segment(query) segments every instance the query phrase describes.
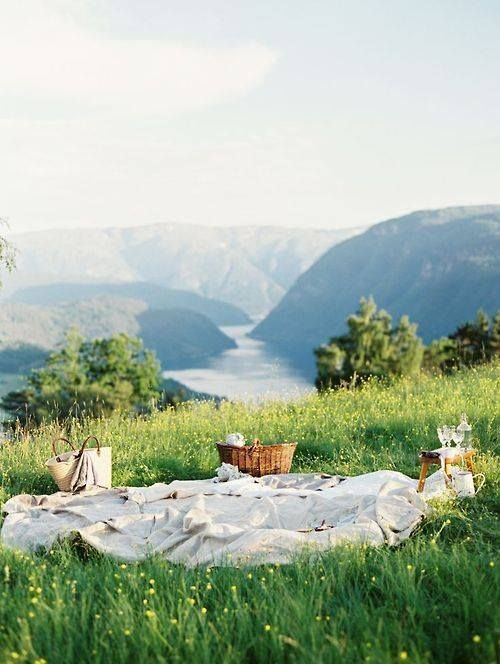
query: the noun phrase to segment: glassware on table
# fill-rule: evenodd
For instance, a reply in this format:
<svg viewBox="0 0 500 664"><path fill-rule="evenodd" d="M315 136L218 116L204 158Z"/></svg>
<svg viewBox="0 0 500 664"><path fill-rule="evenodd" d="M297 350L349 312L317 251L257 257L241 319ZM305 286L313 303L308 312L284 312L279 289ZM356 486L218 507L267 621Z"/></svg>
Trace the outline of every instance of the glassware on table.
<svg viewBox="0 0 500 664"><path fill-rule="evenodd" d="M470 446L471 441L472 433L471 434L472 429L471 425L468 423L466 414L462 412L461 417L461 422L457 427L457 431L463 432L463 439L464 447L467 448Z"/></svg>
<svg viewBox="0 0 500 664"><path fill-rule="evenodd" d="M451 434L450 427L446 425L442 425L444 426L438 427L437 431L440 442L442 446L447 447L448 447L451 440Z"/></svg>
<svg viewBox="0 0 500 664"><path fill-rule="evenodd" d="M440 443L442 447L445 446L446 439L445 435L444 426L440 426L438 427L437 428L437 432Z"/></svg>
<svg viewBox="0 0 500 664"><path fill-rule="evenodd" d="M448 426L449 432L449 442L451 443L455 442L456 436L456 427L454 426L450 426L449 428Z"/></svg>

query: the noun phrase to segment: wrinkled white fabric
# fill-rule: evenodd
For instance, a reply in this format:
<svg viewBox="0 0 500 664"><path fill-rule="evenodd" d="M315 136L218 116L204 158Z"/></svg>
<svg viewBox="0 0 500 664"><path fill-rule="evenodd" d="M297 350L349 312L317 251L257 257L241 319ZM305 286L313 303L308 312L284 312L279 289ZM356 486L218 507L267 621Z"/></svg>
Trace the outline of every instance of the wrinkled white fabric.
<svg viewBox="0 0 500 664"><path fill-rule="evenodd" d="M422 496L416 493L416 481L394 471L380 471L351 478L314 474L271 475L259 479L248 477L217 484L213 480L181 481L139 488L93 489L74 495L59 492L50 496L21 495L10 499L4 506L6 517L0 536L4 546L30 551L48 547L75 532L86 542L100 551L121 560L136 561L154 553L187 565L275 562L288 562L306 546L319 551L345 542L396 545L409 537L425 515L426 505Z"/></svg>
<svg viewBox="0 0 500 664"><path fill-rule="evenodd" d="M216 469L216 476L213 481L216 482L224 482L242 478L247 474L241 472L237 466L227 463L222 463L221 466Z"/></svg>

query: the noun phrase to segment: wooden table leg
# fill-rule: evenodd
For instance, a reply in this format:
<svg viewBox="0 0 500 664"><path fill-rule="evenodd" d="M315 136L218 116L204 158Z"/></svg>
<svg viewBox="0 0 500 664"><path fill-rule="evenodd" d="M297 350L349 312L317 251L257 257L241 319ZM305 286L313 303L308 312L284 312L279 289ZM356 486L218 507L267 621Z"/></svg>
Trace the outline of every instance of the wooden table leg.
<svg viewBox="0 0 500 664"><path fill-rule="evenodd" d="M472 472L473 474L474 470L474 465L473 461L472 456L470 456L466 458L466 462L468 470Z"/></svg>
<svg viewBox="0 0 500 664"><path fill-rule="evenodd" d="M429 464L425 462L421 463L421 468L417 492L422 492L424 488L426 476L427 474Z"/></svg>

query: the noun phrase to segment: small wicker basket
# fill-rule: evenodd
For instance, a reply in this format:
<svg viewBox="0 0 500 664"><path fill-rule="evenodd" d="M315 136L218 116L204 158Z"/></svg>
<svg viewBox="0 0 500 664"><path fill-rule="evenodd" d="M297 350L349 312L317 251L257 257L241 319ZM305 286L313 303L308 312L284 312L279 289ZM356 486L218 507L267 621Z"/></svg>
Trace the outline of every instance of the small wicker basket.
<svg viewBox="0 0 500 664"><path fill-rule="evenodd" d="M238 467L241 472L248 473L255 477L259 477L271 474L285 474L290 471L292 460L297 444L296 442L288 442L270 445L262 445L260 439L255 439L252 446L237 447L228 445L221 443L216 443L219 453L220 461L224 463L228 463Z"/></svg>

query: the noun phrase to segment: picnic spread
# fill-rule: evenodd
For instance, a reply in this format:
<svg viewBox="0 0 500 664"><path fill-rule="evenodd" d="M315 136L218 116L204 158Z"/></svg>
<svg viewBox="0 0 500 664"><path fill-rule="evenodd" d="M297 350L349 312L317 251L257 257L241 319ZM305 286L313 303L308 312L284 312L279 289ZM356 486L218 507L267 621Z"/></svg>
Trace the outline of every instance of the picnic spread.
<svg viewBox="0 0 500 664"><path fill-rule="evenodd" d="M410 537L429 511L427 500L455 489L458 495L473 496L472 455L458 447L450 454L447 447L420 454L421 468L435 462L443 466L425 482L425 475L418 481L394 470L383 470L352 477L319 473L301 474L288 472L297 443L264 445L258 440L247 446L241 434L230 434L225 441L216 443L221 463L214 478L199 480L176 480L147 487L111 487L111 449L100 446L96 437L89 436L78 450L65 439L73 450L58 455L54 445L54 456L46 466L62 490L51 495L18 495L8 500L2 508L6 516L0 535L3 546L32 552L50 548L60 540L76 538L105 554L124 561L140 561L153 554L161 555L170 561L187 565L286 563L305 550L315 552L324 551L339 544L398 545ZM465 472L441 461L453 457L454 461L465 458L470 467ZM98 448L90 448L86 445L93 437Z"/></svg>

